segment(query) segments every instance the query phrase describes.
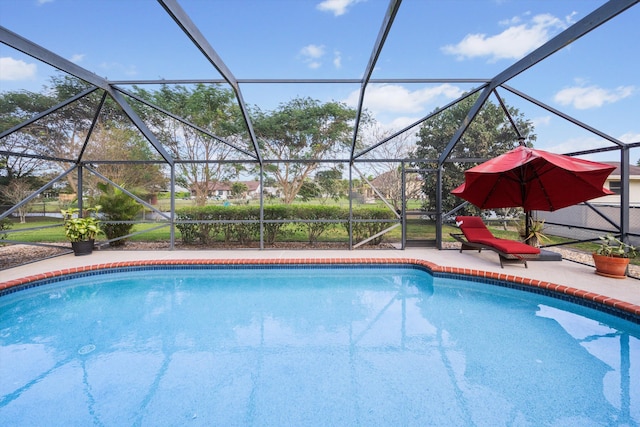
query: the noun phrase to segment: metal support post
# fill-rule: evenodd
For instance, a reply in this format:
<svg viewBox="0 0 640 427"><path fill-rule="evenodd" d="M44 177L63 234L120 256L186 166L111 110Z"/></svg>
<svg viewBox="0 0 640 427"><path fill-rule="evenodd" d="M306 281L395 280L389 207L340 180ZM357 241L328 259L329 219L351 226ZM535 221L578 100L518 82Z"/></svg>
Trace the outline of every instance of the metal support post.
<svg viewBox="0 0 640 427"><path fill-rule="evenodd" d="M629 239L628 234L630 230L630 192L629 173L630 151L627 146L621 148L620 170L621 178L620 207L620 228L621 240L629 244Z"/></svg>
<svg viewBox="0 0 640 427"><path fill-rule="evenodd" d="M401 217L402 231L401 236L401 248L403 251L406 247L406 242L407 238L406 233L406 213L407 209L406 192L406 176L405 163L403 160L401 163Z"/></svg>
<svg viewBox="0 0 640 427"><path fill-rule="evenodd" d="M436 243L436 247L441 250L442 248L442 193L443 189L442 180L443 168L442 164L439 164L436 170L436 220L435 225Z"/></svg>
<svg viewBox="0 0 640 427"><path fill-rule="evenodd" d="M353 193L353 172L352 174L353 168L352 162L349 166L349 234L349 249L353 251L353 217L352 213Z"/></svg>
<svg viewBox="0 0 640 427"><path fill-rule="evenodd" d="M84 168L82 163L79 163L77 169L77 182L78 190L77 188L78 212L78 217L83 217L83 170Z"/></svg>
<svg viewBox="0 0 640 427"><path fill-rule="evenodd" d="M260 191L259 195L260 205L260 250L264 249L264 167L262 163L260 163Z"/></svg>
<svg viewBox="0 0 640 427"><path fill-rule="evenodd" d="M175 244L175 190L175 163L171 163L170 165L170 250L174 250Z"/></svg>

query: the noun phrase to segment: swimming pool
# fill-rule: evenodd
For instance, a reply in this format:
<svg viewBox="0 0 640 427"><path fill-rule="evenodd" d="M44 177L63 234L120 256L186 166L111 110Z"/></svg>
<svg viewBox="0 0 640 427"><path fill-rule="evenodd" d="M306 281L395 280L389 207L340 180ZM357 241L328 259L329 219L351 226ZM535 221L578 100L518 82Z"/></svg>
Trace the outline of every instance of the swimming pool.
<svg viewBox="0 0 640 427"><path fill-rule="evenodd" d="M0 425L324 425L614 425L640 423L640 382L632 380L640 377L640 325L609 314L546 296L443 275L432 276L427 270L410 265L302 266L177 266L97 271L8 294L0 298Z"/></svg>

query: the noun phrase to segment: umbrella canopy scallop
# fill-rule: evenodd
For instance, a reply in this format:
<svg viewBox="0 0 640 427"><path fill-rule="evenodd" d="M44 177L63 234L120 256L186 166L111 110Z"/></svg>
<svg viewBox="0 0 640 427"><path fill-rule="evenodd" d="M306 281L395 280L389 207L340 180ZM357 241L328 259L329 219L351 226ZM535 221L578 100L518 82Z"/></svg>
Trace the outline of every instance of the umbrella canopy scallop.
<svg viewBox="0 0 640 427"><path fill-rule="evenodd" d="M465 182L451 193L466 200L482 209L517 207L523 207L526 212L533 210L552 211L577 204L589 200L614 193L604 187L604 182L615 168L614 166L552 153L523 146L520 146L504 154L465 171Z"/></svg>

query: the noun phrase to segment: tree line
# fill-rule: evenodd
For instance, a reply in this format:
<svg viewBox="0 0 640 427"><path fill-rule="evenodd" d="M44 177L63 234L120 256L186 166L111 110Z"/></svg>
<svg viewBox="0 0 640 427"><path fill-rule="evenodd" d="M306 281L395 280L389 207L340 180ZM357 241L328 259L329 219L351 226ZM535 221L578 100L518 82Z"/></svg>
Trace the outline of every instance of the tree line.
<svg viewBox="0 0 640 427"><path fill-rule="evenodd" d="M15 204L40 185L59 175L80 159L101 174L135 194L151 195L167 188L169 173L159 154L112 99L98 89L0 139L0 203ZM259 177L259 172L250 137L232 90L217 84L163 85L153 89L136 87L124 92L126 99L164 148L176 161L176 182L194 193L196 206L204 206L213 185L218 182L233 182L241 175ZM250 115L261 156L265 160L263 172L265 185L277 187L283 203L289 204L298 198L339 197L345 193L338 190L346 167L341 163L320 163L314 159L329 160L348 156L352 141L356 110L336 101L323 102L306 97L299 97L283 103L269 112L250 106ZM516 138L515 125L531 145L535 140L532 123L513 107L507 107L513 122L506 116L500 106L488 101L452 151L452 158L489 158L513 148ZM370 158L398 158L437 159L466 115L475 99L472 95L425 121L414 135L407 133L393 139L373 151ZM0 133L5 131L91 88L87 83L69 76L54 76L41 93L18 91L0 93ZM448 193L463 181L463 171L474 165L462 161L445 163L443 198L445 209L450 209L460 201ZM398 162L371 162L369 173L390 178L387 184L380 180L380 185L396 189L384 192L395 204L399 203L400 170ZM365 112L356 144L359 149L371 145L389 135ZM435 175L426 173L421 176L426 210L435 210ZM99 196L98 178L88 173L84 182L89 195ZM77 192L77 174L69 174L66 178L67 191ZM422 169L433 169L435 163L417 160L410 166Z"/></svg>

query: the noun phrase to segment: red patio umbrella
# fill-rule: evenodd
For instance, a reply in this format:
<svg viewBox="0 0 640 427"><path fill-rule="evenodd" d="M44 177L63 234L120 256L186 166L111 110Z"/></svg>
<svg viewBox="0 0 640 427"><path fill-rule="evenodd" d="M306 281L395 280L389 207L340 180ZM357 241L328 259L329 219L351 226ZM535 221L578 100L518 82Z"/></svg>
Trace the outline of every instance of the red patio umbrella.
<svg viewBox="0 0 640 427"><path fill-rule="evenodd" d="M523 207L526 213L533 210L552 211L602 196L614 194L603 186L605 181L615 167L605 164L537 150L522 145L504 154L465 171L465 182L451 193L466 200L482 209L516 207Z"/></svg>

